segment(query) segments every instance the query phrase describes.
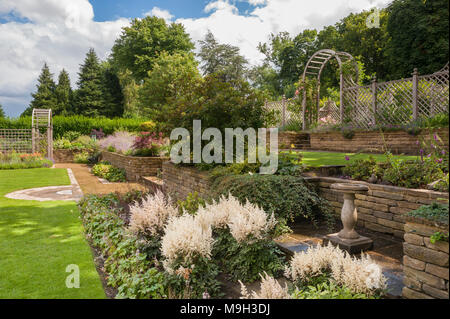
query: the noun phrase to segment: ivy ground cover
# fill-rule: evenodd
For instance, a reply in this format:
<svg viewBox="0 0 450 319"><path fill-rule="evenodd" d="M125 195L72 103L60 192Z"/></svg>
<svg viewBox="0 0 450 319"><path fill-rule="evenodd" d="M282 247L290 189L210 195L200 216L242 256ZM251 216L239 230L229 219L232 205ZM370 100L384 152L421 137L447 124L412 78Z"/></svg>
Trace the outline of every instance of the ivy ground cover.
<svg viewBox="0 0 450 319"><path fill-rule="evenodd" d="M70 184L66 169L37 168L35 169L0 170L0 298L105 298L101 282L93 262L92 254L83 234L83 230L76 204L71 201L50 201L44 202L8 199L4 195L15 190L38 187L65 185ZM80 288L66 288L66 277L71 274L65 271L68 264L75 264L79 266L80 274Z"/></svg>

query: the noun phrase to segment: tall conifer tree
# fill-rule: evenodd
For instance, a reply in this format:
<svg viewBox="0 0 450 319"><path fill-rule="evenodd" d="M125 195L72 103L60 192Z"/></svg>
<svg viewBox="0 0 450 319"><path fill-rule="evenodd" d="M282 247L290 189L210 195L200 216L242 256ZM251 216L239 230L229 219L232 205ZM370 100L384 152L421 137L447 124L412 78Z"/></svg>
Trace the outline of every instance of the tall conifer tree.
<svg viewBox="0 0 450 319"><path fill-rule="evenodd" d="M76 92L75 104L78 114L89 116L97 116L104 113L105 102L103 96L104 89L103 88L103 76L99 60L93 48L91 48L87 54L83 64L80 66L79 79L77 83L78 89Z"/></svg>
<svg viewBox="0 0 450 319"><path fill-rule="evenodd" d="M58 84L56 85L55 94L57 100L57 104L53 113L57 115L61 114L62 115L67 115L75 113L71 108L72 92L69 75L67 71L64 68L60 73L58 79Z"/></svg>
<svg viewBox="0 0 450 319"><path fill-rule="evenodd" d="M46 109L54 109L56 106L55 88L57 88L53 79L53 75L50 71L46 62L44 65L38 79L37 90L36 92L31 94L33 98L31 102L29 107L22 113L22 116L31 115L33 108Z"/></svg>

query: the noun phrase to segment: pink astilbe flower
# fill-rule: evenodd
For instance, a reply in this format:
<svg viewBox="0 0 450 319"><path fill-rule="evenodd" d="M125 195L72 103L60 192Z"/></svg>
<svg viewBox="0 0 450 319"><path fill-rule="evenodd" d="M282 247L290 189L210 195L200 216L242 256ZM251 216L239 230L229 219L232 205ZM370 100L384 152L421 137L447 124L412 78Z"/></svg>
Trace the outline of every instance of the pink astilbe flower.
<svg viewBox="0 0 450 319"><path fill-rule="evenodd" d="M134 233L143 233L155 236L160 236L163 232L165 226L170 218L178 215L178 211L170 203L170 197L166 197L159 189L155 194L149 195L143 200L141 204L136 204L130 207L131 214L129 228Z"/></svg>
<svg viewBox="0 0 450 319"><path fill-rule="evenodd" d="M124 131L118 131L111 135L99 140L99 145L100 147L105 149L109 147L113 147L117 152L125 153L130 150L131 150L135 139L135 137L132 133Z"/></svg>

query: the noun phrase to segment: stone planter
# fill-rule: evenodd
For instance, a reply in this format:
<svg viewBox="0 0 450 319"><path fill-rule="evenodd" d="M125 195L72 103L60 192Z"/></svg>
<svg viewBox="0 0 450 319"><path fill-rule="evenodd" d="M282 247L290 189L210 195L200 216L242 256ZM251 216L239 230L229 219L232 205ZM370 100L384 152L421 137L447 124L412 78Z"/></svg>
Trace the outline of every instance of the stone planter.
<svg viewBox="0 0 450 319"><path fill-rule="evenodd" d="M139 181L142 177L147 176L156 176L162 168L162 163L170 158L164 157L142 157L128 156L116 153L106 151L102 151L101 156L102 160L110 162L114 166L124 169L126 173L126 178L130 181Z"/></svg>
<svg viewBox="0 0 450 319"><path fill-rule="evenodd" d="M408 217L405 226L405 231L403 248L404 254L403 260L404 280L405 287L403 288L402 297L410 299L449 299L449 242L436 241L434 245L430 241L430 236L437 232L444 232L448 234L449 225L433 223L423 219Z"/></svg>

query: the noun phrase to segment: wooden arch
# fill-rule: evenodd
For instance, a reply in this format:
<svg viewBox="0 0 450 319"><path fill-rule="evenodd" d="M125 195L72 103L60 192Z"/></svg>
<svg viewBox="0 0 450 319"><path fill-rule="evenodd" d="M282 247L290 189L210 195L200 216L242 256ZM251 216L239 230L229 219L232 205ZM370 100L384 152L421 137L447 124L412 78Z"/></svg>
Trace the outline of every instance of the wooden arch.
<svg viewBox="0 0 450 319"><path fill-rule="evenodd" d="M32 149L33 153L37 152L40 139L41 139L40 128L46 128L47 148L47 158L53 161L53 132L52 113L51 109L38 109L34 108L32 112Z"/></svg>
<svg viewBox="0 0 450 319"><path fill-rule="evenodd" d="M308 77L316 78L318 83L316 99L316 105L318 112L320 107L320 81L322 72L326 65L331 59L335 58L338 62L340 74L340 112L341 124L343 119L343 95L344 79L342 67L343 63L350 61L354 61L354 65L356 73L356 79L350 78L345 80L350 82L350 84L355 85L358 81L359 71L358 66L352 55L346 52L339 52L329 49L323 49L314 53L310 58L307 63L302 76L303 82ZM306 106L306 92L303 92L302 109L302 122L303 130L306 130L305 112ZM306 88L302 89L306 91Z"/></svg>

